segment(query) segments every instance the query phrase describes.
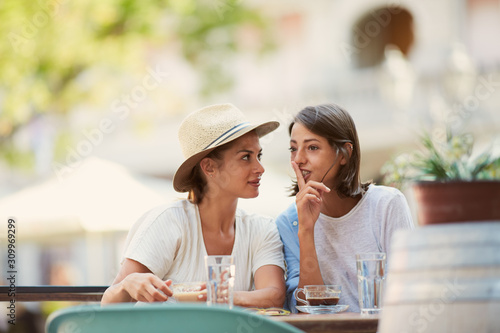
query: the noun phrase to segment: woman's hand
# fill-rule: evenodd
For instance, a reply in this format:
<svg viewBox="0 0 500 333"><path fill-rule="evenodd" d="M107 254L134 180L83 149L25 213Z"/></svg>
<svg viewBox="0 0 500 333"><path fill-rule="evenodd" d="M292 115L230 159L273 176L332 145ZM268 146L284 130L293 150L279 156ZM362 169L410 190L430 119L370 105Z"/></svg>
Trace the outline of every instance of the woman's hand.
<svg viewBox="0 0 500 333"><path fill-rule="evenodd" d="M322 196L324 192L330 192L330 189L325 185L323 183L310 180L306 183L299 167L293 160L291 163L296 175L299 191L296 195L296 201L299 223L299 228L304 231L309 231L314 230L315 223L319 216L322 202Z"/></svg>
<svg viewBox="0 0 500 333"><path fill-rule="evenodd" d="M132 273L125 278L121 283L124 290L135 300L143 302L165 302L167 299L174 294L170 288L172 281L170 280L164 281L151 273Z"/></svg>
<svg viewBox="0 0 500 333"><path fill-rule="evenodd" d="M298 287L303 288L304 285L316 285L323 284L321 273L319 266L315 245L314 234L314 227L320 213L323 192L330 192L330 189L322 183L310 180L306 184L300 169L293 160L291 163L296 175L299 191L296 196L296 201L298 217L299 227L298 235L300 247L300 270Z"/></svg>
<svg viewBox="0 0 500 333"><path fill-rule="evenodd" d="M111 303L128 302L140 301L145 302L163 302L173 295L172 291L169 287L173 284L171 280L164 281L155 275L144 265L132 259L126 258L121 266L120 271L110 287L104 293L101 302L103 305Z"/></svg>

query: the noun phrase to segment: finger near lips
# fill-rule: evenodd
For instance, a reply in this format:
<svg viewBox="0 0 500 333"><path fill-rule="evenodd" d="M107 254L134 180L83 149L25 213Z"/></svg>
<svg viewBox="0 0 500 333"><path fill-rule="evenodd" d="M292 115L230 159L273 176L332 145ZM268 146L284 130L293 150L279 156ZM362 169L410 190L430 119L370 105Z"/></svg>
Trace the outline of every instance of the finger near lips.
<svg viewBox="0 0 500 333"><path fill-rule="evenodd" d="M303 177L302 172L296 162L292 161L292 163L291 161L292 167L296 175L297 181L299 188L300 190L305 184L305 182Z"/></svg>
<svg viewBox="0 0 500 333"><path fill-rule="evenodd" d="M302 174L302 172L296 162L292 161L291 163L297 179L297 185L299 186L299 190L301 190L306 184L306 183ZM307 185L323 191L330 192L330 190L324 183L310 180L307 183Z"/></svg>

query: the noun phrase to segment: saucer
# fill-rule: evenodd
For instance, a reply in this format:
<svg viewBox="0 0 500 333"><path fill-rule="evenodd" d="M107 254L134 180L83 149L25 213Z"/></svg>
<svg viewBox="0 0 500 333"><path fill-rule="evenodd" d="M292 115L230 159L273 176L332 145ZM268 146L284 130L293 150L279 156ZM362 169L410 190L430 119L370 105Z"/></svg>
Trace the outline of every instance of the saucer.
<svg viewBox="0 0 500 333"><path fill-rule="evenodd" d="M296 307L299 311L311 314L324 314L339 313L344 311L348 309L349 305L322 305L318 306L296 306Z"/></svg>

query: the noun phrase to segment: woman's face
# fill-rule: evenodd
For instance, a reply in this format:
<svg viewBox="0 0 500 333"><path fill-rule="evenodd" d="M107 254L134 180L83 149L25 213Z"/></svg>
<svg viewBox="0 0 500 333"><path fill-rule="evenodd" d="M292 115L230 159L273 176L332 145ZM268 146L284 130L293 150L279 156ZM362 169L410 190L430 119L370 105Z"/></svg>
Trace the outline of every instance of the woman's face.
<svg viewBox="0 0 500 333"><path fill-rule="evenodd" d="M231 147L223 152L222 161L218 161L218 166L213 178L213 181L217 188L219 188L224 192L218 194L227 194L239 198L253 198L257 197L259 193L260 179L265 170L260 162L262 151L259 141L258 135L254 132L250 132L235 140L231 145Z"/></svg>
<svg viewBox="0 0 500 333"><path fill-rule="evenodd" d="M327 139L310 131L303 125L299 123L295 123L292 128L290 141L291 161L294 161L299 167L306 182L310 180L321 182L327 171L328 173L322 182L326 185L332 184L335 176L337 173L341 162L341 158L338 159L332 169L328 171L334 162L336 159L337 154L334 148L328 143Z"/></svg>

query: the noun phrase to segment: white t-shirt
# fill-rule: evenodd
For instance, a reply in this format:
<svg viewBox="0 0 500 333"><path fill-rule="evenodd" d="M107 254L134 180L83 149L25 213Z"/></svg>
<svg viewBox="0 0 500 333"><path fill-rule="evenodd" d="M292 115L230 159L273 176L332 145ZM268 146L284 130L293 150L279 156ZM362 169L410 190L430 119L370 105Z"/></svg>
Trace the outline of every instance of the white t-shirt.
<svg viewBox="0 0 500 333"><path fill-rule="evenodd" d="M334 218L321 214L315 225L315 244L322 277L325 284L338 284L342 286L342 293L338 304L348 304L351 311L359 312L356 261L355 254L371 252L385 252L389 259L391 237L396 229L413 229L413 224L410 211L404 196L399 190L390 187L370 185L369 189L355 207L347 214L339 218Z"/></svg>
<svg viewBox="0 0 500 333"><path fill-rule="evenodd" d="M127 239L124 257L140 262L148 268L153 273L164 280L172 279L174 283L202 281L206 281L205 264L204 259L207 254L204 242L200 220L197 206L186 200L182 200L175 203L154 208L143 216L132 228ZM253 277L258 268L265 265L275 265L281 267L284 271L284 260L282 250L282 244L275 224L272 219L253 214L251 215L237 208L235 220L235 238L232 253L234 257L236 269L234 289L238 291L249 291L253 289Z"/></svg>

